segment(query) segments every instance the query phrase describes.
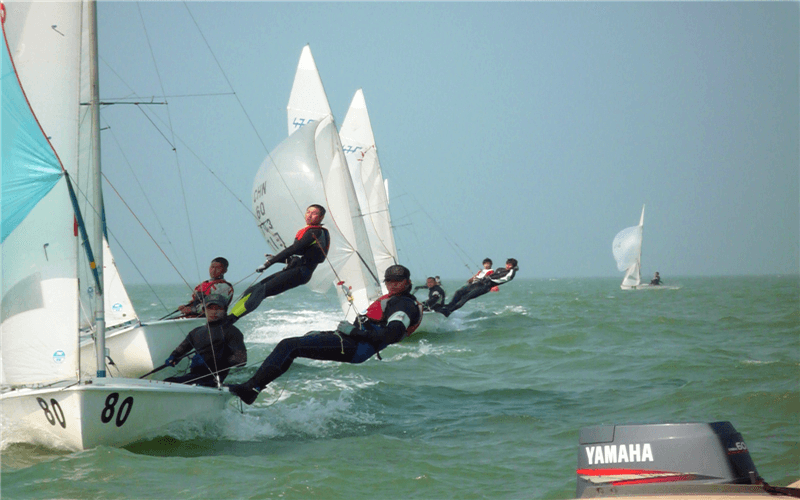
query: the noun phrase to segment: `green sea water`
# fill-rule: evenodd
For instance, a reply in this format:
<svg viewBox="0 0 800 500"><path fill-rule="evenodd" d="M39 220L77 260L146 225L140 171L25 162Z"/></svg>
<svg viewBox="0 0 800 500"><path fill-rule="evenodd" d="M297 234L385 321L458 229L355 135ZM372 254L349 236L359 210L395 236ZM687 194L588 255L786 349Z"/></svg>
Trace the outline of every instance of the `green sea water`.
<svg viewBox="0 0 800 500"><path fill-rule="evenodd" d="M621 291L617 278L532 280L518 279L469 303L444 322L426 321L414 336L383 351L383 358L356 365L301 360L262 393L254 406L232 405L219 422L186 423L123 449L103 447L81 452L69 452L14 442L13 436L2 435L1 498L154 499L196 498L369 499L397 498L464 499L573 498L579 428L603 424L730 421L743 436L760 475L773 485L788 485L800 476L800 277L760 277L666 278L677 290ZM251 365L230 375L228 382L245 381L279 339L312 330L333 329L342 315L333 296L316 295L302 288L265 301L258 310L236 324L244 332ZM159 318L187 299L190 291L178 286L128 287L141 318ZM461 283L445 281L444 286L450 296Z"/></svg>

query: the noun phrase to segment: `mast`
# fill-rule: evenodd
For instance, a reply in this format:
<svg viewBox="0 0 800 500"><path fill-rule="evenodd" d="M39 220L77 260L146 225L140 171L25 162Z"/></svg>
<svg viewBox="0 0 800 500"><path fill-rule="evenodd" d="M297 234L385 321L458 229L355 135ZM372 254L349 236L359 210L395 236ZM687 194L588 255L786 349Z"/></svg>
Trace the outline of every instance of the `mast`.
<svg viewBox="0 0 800 500"><path fill-rule="evenodd" d="M641 213L639 225L641 229L639 251L639 253L637 261L638 262L637 279L637 286L641 279L641 271L642 267L641 264L641 260L643 240L643 222L645 207L645 205L643 205L642 213Z"/></svg>
<svg viewBox="0 0 800 500"><path fill-rule="evenodd" d="M88 0L89 38L89 72L91 91L90 103L92 128L91 133L92 168L92 183L96 196L96 205L93 215L95 219L91 244L97 251L95 257L96 272L98 279L94 296L95 304L95 337L97 372L97 377L102 378L106 377L105 364L105 320L103 278L103 238L101 165L100 158L99 101L98 48L97 17L97 8L95 0Z"/></svg>

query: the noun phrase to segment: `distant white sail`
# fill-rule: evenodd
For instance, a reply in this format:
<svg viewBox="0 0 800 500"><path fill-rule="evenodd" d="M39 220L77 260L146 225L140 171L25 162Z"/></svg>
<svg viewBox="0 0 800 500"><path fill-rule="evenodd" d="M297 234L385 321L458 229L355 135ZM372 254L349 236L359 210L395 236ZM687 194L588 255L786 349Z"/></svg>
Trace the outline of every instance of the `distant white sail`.
<svg viewBox="0 0 800 500"><path fill-rule="evenodd" d="M379 276L390 266L398 263L398 259L389 210L388 192L382 173L370 120L362 90L358 89L354 96L340 131L343 148L365 223L373 255Z"/></svg>
<svg viewBox="0 0 800 500"><path fill-rule="evenodd" d="M639 286L641 281L640 273L641 261L641 253L643 233L644 204L643 207L639 224L622 230L615 237L612 243L612 250L619 271L624 271L625 273L621 286L622 289L630 289Z"/></svg>

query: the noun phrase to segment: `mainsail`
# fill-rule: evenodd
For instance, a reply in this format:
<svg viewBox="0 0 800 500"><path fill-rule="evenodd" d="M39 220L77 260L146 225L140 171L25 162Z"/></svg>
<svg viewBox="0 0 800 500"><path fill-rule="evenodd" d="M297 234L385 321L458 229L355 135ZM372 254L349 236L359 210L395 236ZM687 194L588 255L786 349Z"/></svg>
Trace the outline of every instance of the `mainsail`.
<svg viewBox="0 0 800 500"><path fill-rule="evenodd" d="M641 247L642 247L643 229L644 205L643 206L639 224L622 230L615 237L612 243L612 250L619 271L624 271L625 273L621 286L624 290L634 288L640 285Z"/></svg>
<svg viewBox="0 0 800 500"><path fill-rule="evenodd" d="M61 164L74 165L77 160L76 141L78 122L64 117L79 115L77 97L80 47L81 3L66 2L56 4L34 3L16 3L3 7L4 37L2 51L2 220L2 374L0 383L7 384L47 383L74 377L78 370L77 340L78 308L77 246L73 226L73 210ZM35 116L28 102L49 102ZM6 25L7 7L17 22ZM36 64L43 59L65 64ZM8 52L19 55L13 65ZM49 139L41 132L48 129ZM25 95L20 83L25 82Z"/></svg>
<svg viewBox="0 0 800 500"><path fill-rule="evenodd" d="M390 266L398 263L398 259L389 209L388 193L381 169L370 120L362 90L358 89L354 96L340 131L343 148L361 210L363 216L378 274L382 276L385 270Z"/></svg>

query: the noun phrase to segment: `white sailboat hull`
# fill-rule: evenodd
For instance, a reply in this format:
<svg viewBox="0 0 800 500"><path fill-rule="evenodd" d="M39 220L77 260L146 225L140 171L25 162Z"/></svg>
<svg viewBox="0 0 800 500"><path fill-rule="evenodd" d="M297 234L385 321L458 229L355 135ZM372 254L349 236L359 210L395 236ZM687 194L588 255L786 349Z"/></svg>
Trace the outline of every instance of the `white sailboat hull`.
<svg viewBox="0 0 800 500"><path fill-rule="evenodd" d="M109 379L80 383L71 381L40 389L25 388L6 392L0 396L5 439L40 444L46 446L79 451L93 448L99 445L122 446L150 437L159 436L158 432L177 422L218 419L232 396L227 390L136 379Z"/></svg>
<svg viewBox="0 0 800 500"><path fill-rule="evenodd" d="M652 285L645 283L633 286L620 285L622 290L675 290L680 289L680 286L664 285Z"/></svg>
<svg viewBox="0 0 800 500"><path fill-rule="evenodd" d="M158 321L133 325L107 333L105 343L108 355L106 360L108 375L114 377L137 378L162 365L164 361L192 329L205 324L205 318L184 318L182 319ZM96 374L95 345L93 339L81 343L82 368L84 375L91 376ZM174 369L167 369L153 375L157 378L163 379L173 374Z"/></svg>

